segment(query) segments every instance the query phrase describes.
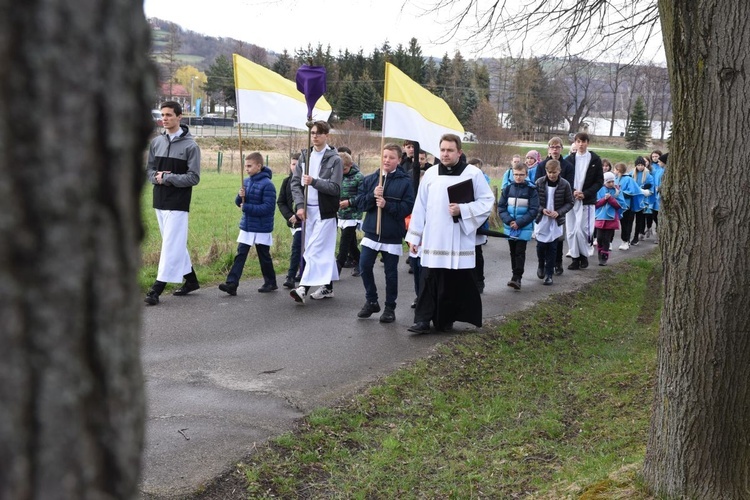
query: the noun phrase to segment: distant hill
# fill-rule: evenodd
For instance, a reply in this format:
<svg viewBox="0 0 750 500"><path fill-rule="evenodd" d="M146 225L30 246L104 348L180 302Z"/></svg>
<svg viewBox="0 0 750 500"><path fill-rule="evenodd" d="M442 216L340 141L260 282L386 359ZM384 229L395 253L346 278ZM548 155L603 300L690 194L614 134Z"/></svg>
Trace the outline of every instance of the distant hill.
<svg viewBox="0 0 750 500"><path fill-rule="evenodd" d="M269 63L275 60L275 54L269 52L264 48L231 38L215 37L207 36L190 30L186 30L170 21L154 18L148 18L152 32L152 47L151 52L154 59L160 66L164 63L163 52L169 41L171 27L176 26L180 44L178 52L178 59L185 64L191 65L202 71L208 69L217 57L222 54L230 58L233 53L237 53L254 61L264 63Z"/></svg>

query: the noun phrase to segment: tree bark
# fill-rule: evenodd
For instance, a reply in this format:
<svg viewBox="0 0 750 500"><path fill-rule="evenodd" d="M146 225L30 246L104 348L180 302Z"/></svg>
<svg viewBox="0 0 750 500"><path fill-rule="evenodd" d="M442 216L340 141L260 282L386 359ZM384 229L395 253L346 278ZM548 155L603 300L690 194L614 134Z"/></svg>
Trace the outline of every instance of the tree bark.
<svg viewBox="0 0 750 500"><path fill-rule="evenodd" d="M148 112L155 89L152 66L148 58L149 31L140 3L122 0L23 2L0 0L0 159L0 453L0 499L133 498L137 496L144 417L144 396L139 351L141 305L136 278L140 263L139 243L142 235L139 202L143 180L143 150L152 125Z"/></svg>
<svg viewBox="0 0 750 500"><path fill-rule="evenodd" d="M674 108L673 136L658 228L665 269L665 298L659 338L657 387L644 470L645 480L655 494L671 497L730 499L750 498L750 446L747 439L750 426L750 251L750 170L747 165L747 149L750 142L750 53L746 47L750 36L750 3L731 0L658 0L667 54Z"/></svg>

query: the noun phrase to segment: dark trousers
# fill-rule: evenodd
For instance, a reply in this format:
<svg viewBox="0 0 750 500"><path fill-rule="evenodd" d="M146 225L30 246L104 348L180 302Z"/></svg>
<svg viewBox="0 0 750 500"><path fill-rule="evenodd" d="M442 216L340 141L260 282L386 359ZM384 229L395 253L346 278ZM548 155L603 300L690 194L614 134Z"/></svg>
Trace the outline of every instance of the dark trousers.
<svg viewBox="0 0 750 500"><path fill-rule="evenodd" d="M642 209L640 212L635 212L635 231L631 242L638 242L641 235L645 234L645 221L646 215Z"/></svg>
<svg viewBox="0 0 750 500"><path fill-rule="evenodd" d="M557 240L555 261L555 265L562 268L563 256L563 242L565 237L565 233L563 233L563 236Z"/></svg>
<svg viewBox="0 0 750 500"><path fill-rule="evenodd" d="M415 295L418 296L420 291L420 281L422 276L421 259L420 257L412 257L410 261L410 265L413 272L414 284Z"/></svg>
<svg viewBox="0 0 750 500"><path fill-rule="evenodd" d="M352 226L350 227L342 228L341 233L338 252L336 259L338 268L341 269L348 258L355 262L358 262L360 258L360 251L357 244L356 231L356 226Z"/></svg>
<svg viewBox="0 0 750 500"><path fill-rule="evenodd" d="M539 266L537 267L544 268L544 275L550 278L553 274L557 256L557 247L562 245L556 240L550 242L541 242L537 241L537 253Z"/></svg>
<svg viewBox="0 0 750 500"><path fill-rule="evenodd" d="M475 276L477 284L481 292L484 287L485 278L484 273L484 261L483 254L482 245L475 245Z"/></svg>
<svg viewBox="0 0 750 500"><path fill-rule="evenodd" d="M652 213L646 214L646 228L651 229L654 223L658 226L658 210L653 210Z"/></svg>
<svg viewBox="0 0 750 500"><path fill-rule="evenodd" d="M378 253L381 254L384 266L386 289L385 306L391 308L395 309L398 292L398 268L399 256L384 252L378 252L363 245L361 252L359 263L359 267L363 284L365 288L366 298L367 302L378 302L378 296L377 288L375 283L373 270Z"/></svg>
<svg viewBox="0 0 750 500"><path fill-rule="evenodd" d="M611 244L614 238L615 230L613 229L597 229L597 245L599 253L605 253L608 255L611 249Z"/></svg>
<svg viewBox="0 0 750 500"><path fill-rule="evenodd" d="M621 220L621 238L623 242L629 242L634 220L635 213L630 210L627 210L622 213Z"/></svg>
<svg viewBox="0 0 750 500"><path fill-rule="evenodd" d="M257 252L261 270L264 280L264 284L269 285L276 285L276 277L272 259L270 253L270 246L257 244L255 246ZM251 247L243 243L239 243L233 265L227 277L227 283L233 283L238 284Z"/></svg>
<svg viewBox="0 0 750 500"><path fill-rule="evenodd" d="M289 269L287 273L287 280L293 281L296 275L301 274L301 245L302 231L298 231L294 233L291 247L290 262Z"/></svg>
<svg viewBox="0 0 750 500"><path fill-rule="evenodd" d="M510 239L508 240L510 251L512 271L513 278L522 278L524 271L526 254L527 240Z"/></svg>

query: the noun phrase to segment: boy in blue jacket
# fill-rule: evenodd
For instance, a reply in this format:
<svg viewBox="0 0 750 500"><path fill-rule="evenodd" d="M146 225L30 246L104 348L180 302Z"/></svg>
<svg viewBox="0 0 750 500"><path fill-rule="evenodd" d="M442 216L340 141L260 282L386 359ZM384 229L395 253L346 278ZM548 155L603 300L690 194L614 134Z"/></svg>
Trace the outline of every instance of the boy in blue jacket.
<svg viewBox="0 0 750 500"><path fill-rule="evenodd" d="M504 224L504 231L509 237L508 241L510 250L512 271L512 278L506 285L517 290L521 290L521 280L524 272L527 241L531 240L532 230L532 224L538 214L539 200L536 185L527 179L527 166L522 164L513 167L513 182L509 184L503 189L498 205L498 212Z"/></svg>
<svg viewBox="0 0 750 500"><path fill-rule="evenodd" d="M219 285L219 289L233 296L236 294L240 278L251 246L255 244L264 281L258 292L267 293L278 289L275 272L270 252L274 220L274 209L276 198L276 190L271 180L272 172L268 167L263 165L263 158L260 153L254 152L245 157L245 171L248 176L244 181L243 185L235 199L235 204L242 209L237 252L231 269L227 277L226 282Z"/></svg>

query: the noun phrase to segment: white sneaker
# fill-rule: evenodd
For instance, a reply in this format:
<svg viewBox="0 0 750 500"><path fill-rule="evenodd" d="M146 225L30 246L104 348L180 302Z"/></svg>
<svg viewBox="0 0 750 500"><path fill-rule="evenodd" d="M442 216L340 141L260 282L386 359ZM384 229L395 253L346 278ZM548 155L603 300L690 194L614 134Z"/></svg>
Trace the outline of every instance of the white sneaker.
<svg viewBox="0 0 750 500"><path fill-rule="evenodd" d="M329 289L324 286L322 286L315 291L315 292L311 294L310 298L316 300L320 300L328 298L334 298L334 293L332 289Z"/></svg>
<svg viewBox="0 0 750 500"><path fill-rule="evenodd" d="M306 295L304 286L299 286L298 288L291 290L290 295L296 302L301 304L304 305L305 303L305 297Z"/></svg>
<svg viewBox="0 0 750 500"><path fill-rule="evenodd" d="M628 242L623 242L619 247L618 246L619 250L625 251L629 249L629 245L630 246Z"/></svg>

